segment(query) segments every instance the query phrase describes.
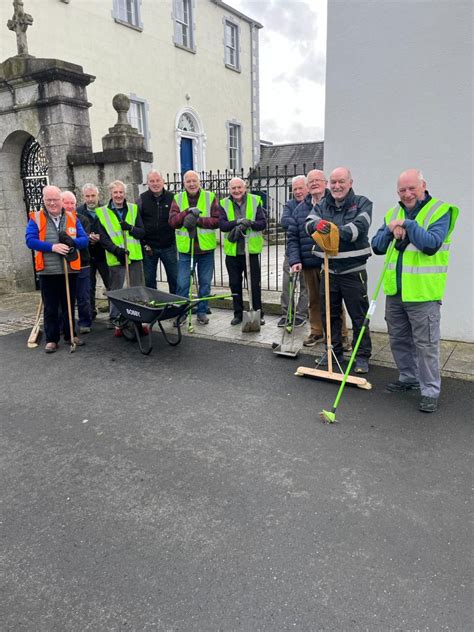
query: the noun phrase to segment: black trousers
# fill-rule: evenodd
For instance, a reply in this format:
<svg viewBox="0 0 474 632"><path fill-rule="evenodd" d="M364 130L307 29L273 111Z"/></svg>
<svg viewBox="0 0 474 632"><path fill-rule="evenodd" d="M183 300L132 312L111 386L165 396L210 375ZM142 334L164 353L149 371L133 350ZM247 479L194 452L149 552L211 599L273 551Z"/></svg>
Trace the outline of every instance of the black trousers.
<svg viewBox="0 0 474 632"><path fill-rule="evenodd" d="M110 278L108 265L105 260L97 260L91 257L90 264L90 300L92 315L95 316L97 312L95 303L96 291L96 283L97 271L100 275L107 291L110 286Z"/></svg>
<svg viewBox="0 0 474 632"><path fill-rule="evenodd" d="M70 328L69 324L65 278L65 274L45 275L40 274L39 277L42 296L44 304L44 326L46 341L47 343L51 342L58 343L60 339L60 331L64 331L64 338L65 342L70 342ZM68 275L72 310L75 303L76 297L76 287L77 273L71 273ZM75 324L73 321L74 332L74 336L76 336Z"/></svg>
<svg viewBox="0 0 474 632"><path fill-rule="evenodd" d="M228 272L230 289L232 293L237 294L233 298L233 303L234 315L241 317L243 312L243 277L247 278L245 255L238 255L234 257L230 256L226 256L226 267ZM260 268L259 255L255 254L250 254L250 269L252 281L252 287L251 285L253 305L254 310L262 309L261 300L261 291Z"/></svg>
<svg viewBox="0 0 474 632"><path fill-rule="evenodd" d="M344 301L353 325L353 346L354 346L364 321L369 305L367 286L367 272L363 270L344 274L329 274L331 323L331 334L334 353L339 356L343 354L342 343L342 321L341 317L342 301ZM371 342L369 330L367 327L357 353L357 357L370 358L371 354ZM324 329L326 329L325 298L325 276L323 271L321 277L320 293L321 313Z"/></svg>

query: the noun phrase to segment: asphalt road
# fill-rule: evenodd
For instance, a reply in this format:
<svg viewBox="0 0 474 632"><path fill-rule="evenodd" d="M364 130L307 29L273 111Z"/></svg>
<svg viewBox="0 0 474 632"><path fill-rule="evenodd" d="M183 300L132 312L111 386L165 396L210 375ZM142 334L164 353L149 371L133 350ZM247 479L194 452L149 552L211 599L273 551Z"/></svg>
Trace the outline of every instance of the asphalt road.
<svg viewBox="0 0 474 632"><path fill-rule="evenodd" d="M89 344L70 355L63 346L52 356L26 348L27 331L0 338L2 376L1 437L2 536L0 622L1 631L165 631L468 630L472 629L472 536L469 521L472 384L445 378L439 413L425 416L417 410L418 394L391 395L382 388L395 372L376 366L371 372L372 392L348 387L339 406L338 425L326 426L318 420L319 409L331 407L337 385L292 375L298 364L311 365L311 357L289 360L257 348L187 338L174 349L156 335L153 354L144 358L135 345L101 330L86 337Z"/></svg>

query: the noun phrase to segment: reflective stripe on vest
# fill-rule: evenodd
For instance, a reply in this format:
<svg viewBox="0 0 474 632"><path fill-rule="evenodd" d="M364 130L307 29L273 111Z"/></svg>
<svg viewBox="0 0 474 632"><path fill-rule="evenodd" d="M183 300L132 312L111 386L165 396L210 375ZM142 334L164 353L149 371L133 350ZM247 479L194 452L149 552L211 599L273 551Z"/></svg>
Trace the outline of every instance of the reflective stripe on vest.
<svg viewBox="0 0 474 632"><path fill-rule="evenodd" d="M264 241L262 231L256 231L248 228L245 232L248 237L249 254L260 254L262 250ZM254 221L256 216L257 208L261 203L261 199L259 195L247 194L245 214L247 219ZM220 201L220 204L224 209L230 222L235 220L235 211L233 201L228 197ZM224 233L224 246L225 254L229 256L237 256L237 242L232 243L228 239L228 233Z"/></svg>
<svg viewBox="0 0 474 632"><path fill-rule="evenodd" d="M101 224L116 247L124 248L124 238L117 215L110 209L106 206L96 209L96 214ZM140 241L135 238L126 230L127 247L130 261L140 261L143 257ZM136 220L138 213L138 208L136 204L127 203L127 212L123 219L132 226L135 226ZM109 266L117 266L121 264L117 257L113 254L106 250L106 261Z"/></svg>
<svg viewBox="0 0 474 632"><path fill-rule="evenodd" d="M47 219L46 212L42 211L29 212L29 218L35 222L38 227L38 239L42 241L46 241ZM77 235L76 222L76 215L68 211L65 211L65 217L66 223L65 227L67 235L75 239ZM35 269L37 272L41 271L45 268L44 259L44 253L41 251L35 251ZM78 256L76 260L68 263L69 267L73 270L79 271L81 266L80 257L80 253L78 250Z"/></svg>
<svg viewBox="0 0 474 632"><path fill-rule="evenodd" d="M403 252L394 249L384 277L384 292L388 295L395 295L397 291L397 284L396 273L398 257L402 255L401 294L402 300L408 302L419 302L441 300L445 290L450 253L451 234L454 228L459 212L458 208L433 197L419 212L415 219L418 225L426 230L444 215L451 210L450 226L446 237L440 249L433 255L427 255L419 250L411 242ZM389 210L385 217L386 226L395 219L405 219L405 210L398 206Z"/></svg>
<svg viewBox="0 0 474 632"><path fill-rule="evenodd" d="M340 252L336 255L328 255L328 259L338 259L353 258L357 257L371 254L371 248L367 247L359 250ZM314 250L313 253L316 256L324 259L324 252Z"/></svg>
<svg viewBox="0 0 474 632"><path fill-rule="evenodd" d="M199 247L202 251L211 250L215 249L217 245L216 233L216 229L208 229L197 226L197 235ZM212 204L216 194L201 189L196 207L200 210L200 216L205 217L210 217ZM190 241L189 232L183 225L175 230L177 250L182 253L190 253ZM182 213L190 207L186 190L174 196L174 200Z"/></svg>

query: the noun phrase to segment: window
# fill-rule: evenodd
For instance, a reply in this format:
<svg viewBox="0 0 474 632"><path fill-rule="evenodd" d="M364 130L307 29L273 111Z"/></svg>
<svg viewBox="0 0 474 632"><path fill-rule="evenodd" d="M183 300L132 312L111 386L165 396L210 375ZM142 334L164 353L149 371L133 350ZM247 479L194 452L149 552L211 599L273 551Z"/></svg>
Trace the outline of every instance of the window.
<svg viewBox="0 0 474 632"><path fill-rule="evenodd" d="M192 0L174 0L174 10L173 15L175 24L174 33L174 44L192 51L195 51L193 29L193 24L192 20L193 16L192 7Z"/></svg>
<svg viewBox="0 0 474 632"><path fill-rule="evenodd" d="M141 30L143 29L143 25L140 19L140 10L141 0L113 0L113 6L112 15L116 22Z"/></svg>
<svg viewBox="0 0 474 632"><path fill-rule="evenodd" d="M239 26L233 22L227 19L224 20L225 36L225 64L229 67L238 70L240 69L239 56Z"/></svg>
<svg viewBox="0 0 474 632"><path fill-rule="evenodd" d="M241 169L242 165L241 150L241 125L233 123L228 123L228 140L229 162L229 166L231 170L237 170Z"/></svg>
<svg viewBox="0 0 474 632"><path fill-rule="evenodd" d="M138 130L145 138L145 146L148 150L149 142L148 112L148 105L146 101L137 97L133 93L130 97L130 108L128 112L128 118L130 125Z"/></svg>

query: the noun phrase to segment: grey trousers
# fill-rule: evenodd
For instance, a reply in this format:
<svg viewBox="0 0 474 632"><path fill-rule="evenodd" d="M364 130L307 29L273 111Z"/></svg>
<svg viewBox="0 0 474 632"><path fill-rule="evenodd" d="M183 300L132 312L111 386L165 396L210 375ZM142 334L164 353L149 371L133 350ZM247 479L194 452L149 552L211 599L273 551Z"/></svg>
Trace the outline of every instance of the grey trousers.
<svg viewBox="0 0 474 632"><path fill-rule="evenodd" d="M120 289L124 286L126 269L125 271L125 265L109 266L110 285L109 289L112 290ZM131 261L129 265L130 285L133 286L143 286L144 282L142 261ZM117 307L115 307L110 301L110 308L109 315L111 319L115 319L119 317L120 313Z"/></svg>
<svg viewBox="0 0 474 632"><path fill-rule="evenodd" d="M399 372L399 381L404 382L419 382L422 396L438 398L441 384L439 355L440 339L440 313L441 301L423 302L403 302L400 296L386 296L385 318L387 323L391 350Z"/></svg>
<svg viewBox="0 0 474 632"><path fill-rule="evenodd" d="M287 255L285 255L283 266L282 291L281 296L281 303L282 315L286 316L288 310L289 300L289 278L290 268ZM308 294L304 278L301 272L299 276L300 286L300 291L298 303L296 309L296 316L306 319L308 316Z"/></svg>

